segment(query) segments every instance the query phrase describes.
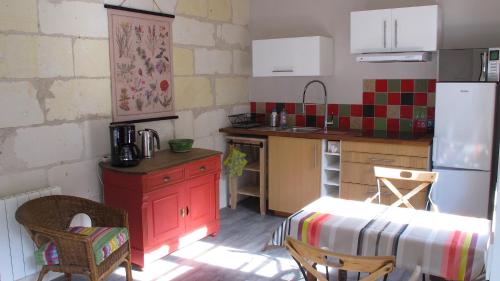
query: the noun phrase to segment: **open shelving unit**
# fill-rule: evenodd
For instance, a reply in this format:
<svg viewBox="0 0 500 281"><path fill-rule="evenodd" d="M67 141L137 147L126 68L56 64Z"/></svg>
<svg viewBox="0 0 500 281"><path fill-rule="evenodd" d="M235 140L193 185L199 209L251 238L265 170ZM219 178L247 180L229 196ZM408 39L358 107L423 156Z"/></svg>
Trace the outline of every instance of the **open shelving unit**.
<svg viewBox="0 0 500 281"><path fill-rule="evenodd" d="M237 206L239 195L258 197L260 200L260 211L261 215L266 215L267 189L267 139L252 137L247 137L227 136L228 145L230 149L234 147L244 151L247 155L246 159L249 163L243 168L244 172L242 176L238 177L229 176L229 180L230 202L231 208L235 209Z"/></svg>
<svg viewBox="0 0 500 281"><path fill-rule="evenodd" d="M340 151L341 141L324 141L322 149L322 177L321 196L326 196L339 197L340 189L340 173L341 167L340 162L341 156Z"/></svg>

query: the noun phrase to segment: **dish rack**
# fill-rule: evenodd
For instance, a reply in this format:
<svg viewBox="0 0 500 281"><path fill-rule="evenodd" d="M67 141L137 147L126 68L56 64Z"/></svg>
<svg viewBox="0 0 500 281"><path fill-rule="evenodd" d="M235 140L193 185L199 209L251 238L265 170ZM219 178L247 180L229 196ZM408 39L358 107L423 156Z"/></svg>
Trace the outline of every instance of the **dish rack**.
<svg viewBox="0 0 500 281"><path fill-rule="evenodd" d="M251 113L244 113L242 114L228 115L229 120L234 128L251 128L261 126L265 118L265 115L261 114Z"/></svg>

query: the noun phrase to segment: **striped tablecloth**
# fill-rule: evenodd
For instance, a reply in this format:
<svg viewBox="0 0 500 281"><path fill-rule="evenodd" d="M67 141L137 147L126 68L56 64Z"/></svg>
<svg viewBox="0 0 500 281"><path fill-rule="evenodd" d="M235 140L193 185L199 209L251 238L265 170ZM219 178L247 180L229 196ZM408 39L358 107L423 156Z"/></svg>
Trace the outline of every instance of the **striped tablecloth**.
<svg viewBox="0 0 500 281"><path fill-rule="evenodd" d="M338 199L327 197L322 197L286 219L274 233L268 246L283 246L284 238L288 235L317 247L325 247L334 252L352 255L379 256L391 255L396 257L396 267L413 271L417 265L421 266L423 273L430 274L452 280L470 280L479 275L483 270L491 223L489 220L416 210L361 202Z"/></svg>

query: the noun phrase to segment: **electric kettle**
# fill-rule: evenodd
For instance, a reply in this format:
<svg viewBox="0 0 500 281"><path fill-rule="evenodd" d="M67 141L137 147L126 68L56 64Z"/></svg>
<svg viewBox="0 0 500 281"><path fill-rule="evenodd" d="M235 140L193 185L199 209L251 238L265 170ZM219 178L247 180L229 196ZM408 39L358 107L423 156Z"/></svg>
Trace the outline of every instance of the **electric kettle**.
<svg viewBox="0 0 500 281"><path fill-rule="evenodd" d="M152 158L154 155L154 140L156 140L157 148L159 151L160 149L160 145L159 136L157 132L155 130L151 129L146 129L138 131L139 136L141 137L141 141L142 145L141 144L143 158Z"/></svg>

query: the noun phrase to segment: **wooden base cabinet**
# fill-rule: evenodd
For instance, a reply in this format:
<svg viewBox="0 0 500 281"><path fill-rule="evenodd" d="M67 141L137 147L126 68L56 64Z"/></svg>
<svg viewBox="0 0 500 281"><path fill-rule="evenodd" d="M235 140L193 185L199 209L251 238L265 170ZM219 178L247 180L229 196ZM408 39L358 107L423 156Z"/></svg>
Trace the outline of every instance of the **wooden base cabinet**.
<svg viewBox="0 0 500 281"><path fill-rule="evenodd" d="M105 204L127 210L129 217L129 224L133 263L142 268L149 263L168 254L185 245L212 234L217 234L219 227L219 198L220 156L216 155L171 168L157 170L147 174L124 172L103 168L103 176Z"/></svg>
<svg viewBox="0 0 500 281"><path fill-rule="evenodd" d="M282 213L293 213L301 209L306 205L320 197L321 183L321 171L322 145L321 140L315 139L280 137L271 136L268 141L269 173L269 209Z"/></svg>
<svg viewBox="0 0 500 281"><path fill-rule="evenodd" d="M374 173L374 167L377 166L415 170L430 170L430 145L391 144L348 141L342 141L341 152L341 180L340 197L344 199L364 201L377 193L377 182ZM412 205L419 209L425 209L427 200L428 187L414 196L410 201ZM388 188L381 184L381 203L388 205L393 204L398 199ZM393 181L398 190L404 195L416 187L416 183L404 181Z"/></svg>

